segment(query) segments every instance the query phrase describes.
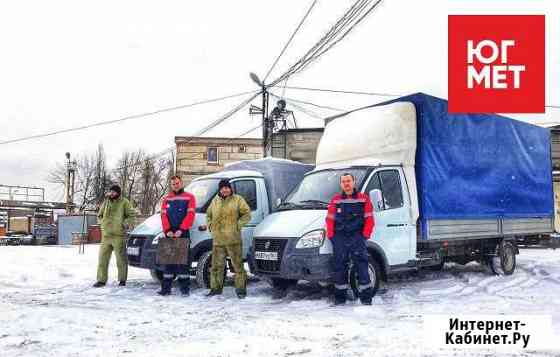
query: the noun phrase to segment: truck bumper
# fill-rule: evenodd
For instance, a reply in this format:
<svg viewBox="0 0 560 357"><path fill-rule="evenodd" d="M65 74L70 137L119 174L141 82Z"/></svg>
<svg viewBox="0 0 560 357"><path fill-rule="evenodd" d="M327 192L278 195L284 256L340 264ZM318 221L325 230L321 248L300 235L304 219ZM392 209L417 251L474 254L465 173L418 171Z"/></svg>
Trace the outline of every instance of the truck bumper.
<svg viewBox="0 0 560 357"><path fill-rule="evenodd" d="M157 245L152 247L152 241L154 237L148 236L130 236L127 241L127 256L129 265L134 267L152 270L156 268L156 263ZM128 253L128 248L138 248L138 254L132 254Z"/></svg>
<svg viewBox="0 0 560 357"><path fill-rule="evenodd" d="M250 262L251 272L256 275L274 278L314 281L326 281L331 279L333 274L334 260L332 254L319 254L319 248L305 249L295 249L296 240L288 239L284 242L273 247L271 250L276 249L280 258L280 262L272 262L255 259L255 251L262 248L259 240L269 241L273 239L256 238L254 242L248 258ZM281 239L274 239L275 242Z"/></svg>

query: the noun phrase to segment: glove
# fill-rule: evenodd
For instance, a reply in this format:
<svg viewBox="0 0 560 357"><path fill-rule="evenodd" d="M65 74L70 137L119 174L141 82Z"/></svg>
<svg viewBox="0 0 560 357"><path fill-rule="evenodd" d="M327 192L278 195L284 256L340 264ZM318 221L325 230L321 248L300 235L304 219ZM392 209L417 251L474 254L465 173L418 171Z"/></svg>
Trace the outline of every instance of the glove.
<svg viewBox="0 0 560 357"><path fill-rule="evenodd" d="M168 238L172 238L174 235L172 231L168 231L166 234L166 235Z"/></svg>
<svg viewBox="0 0 560 357"><path fill-rule="evenodd" d="M174 235L175 238L180 238L182 236L182 232L181 230L177 230Z"/></svg>

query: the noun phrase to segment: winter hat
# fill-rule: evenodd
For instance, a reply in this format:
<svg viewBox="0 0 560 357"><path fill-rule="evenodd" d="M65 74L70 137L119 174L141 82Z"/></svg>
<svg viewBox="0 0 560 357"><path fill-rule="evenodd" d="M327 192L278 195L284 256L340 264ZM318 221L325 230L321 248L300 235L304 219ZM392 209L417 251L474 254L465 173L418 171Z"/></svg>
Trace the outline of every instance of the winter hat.
<svg viewBox="0 0 560 357"><path fill-rule="evenodd" d="M121 194L121 189L119 185L112 185L109 190L112 191L116 192L120 197Z"/></svg>
<svg viewBox="0 0 560 357"><path fill-rule="evenodd" d="M219 186L219 190L220 190L224 187L230 187L228 188L232 189L232 187L229 181L229 179L222 179L221 181L220 179Z"/></svg>

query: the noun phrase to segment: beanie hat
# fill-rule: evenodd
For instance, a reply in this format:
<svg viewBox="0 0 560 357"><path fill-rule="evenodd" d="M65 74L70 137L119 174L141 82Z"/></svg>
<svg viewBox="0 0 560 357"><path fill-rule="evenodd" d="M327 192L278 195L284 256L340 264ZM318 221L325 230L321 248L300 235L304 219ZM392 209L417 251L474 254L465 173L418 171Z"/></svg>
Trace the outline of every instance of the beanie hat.
<svg viewBox="0 0 560 357"><path fill-rule="evenodd" d="M120 197L121 194L121 189L119 185L112 185L109 190L112 191L116 192Z"/></svg>
<svg viewBox="0 0 560 357"><path fill-rule="evenodd" d="M228 188L232 189L232 187L229 181L229 179L224 179L220 180L220 181L218 186L220 191L223 187L230 187Z"/></svg>

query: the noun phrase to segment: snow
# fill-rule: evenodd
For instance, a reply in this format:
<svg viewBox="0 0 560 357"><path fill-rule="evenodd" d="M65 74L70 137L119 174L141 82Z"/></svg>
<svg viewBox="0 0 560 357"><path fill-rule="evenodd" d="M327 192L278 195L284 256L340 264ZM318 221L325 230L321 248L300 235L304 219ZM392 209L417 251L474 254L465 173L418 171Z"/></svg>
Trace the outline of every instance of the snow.
<svg viewBox="0 0 560 357"><path fill-rule="evenodd" d="M518 257L518 270L510 277L491 276L482 266L472 263L466 266L447 264L444 271L402 276L391 280L375 298L373 306L362 306L354 302L342 307L331 307L326 290L309 283L301 283L283 299L273 301L268 283L251 277L248 289L249 296L244 300L236 299L230 283L222 296L209 299L204 296L206 289L194 288L190 297L184 298L176 294L169 297L159 297L155 293L158 288L147 271L131 267L127 287L121 288L113 281L104 288L93 290L98 246L86 246L85 255L78 255L78 247L41 246L0 247L0 356L305 356L400 356L465 355L474 356L495 355L491 350L437 350L423 344L423 316L433 314L552 314L554 333L560 336L560 250L524 249ZM519 351L520 356L535 355L558 356L560 351L544 352ZM116 279L116 266L113 258L110 274L111 279Z"/></svg>

